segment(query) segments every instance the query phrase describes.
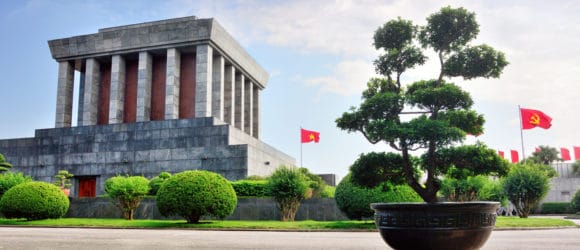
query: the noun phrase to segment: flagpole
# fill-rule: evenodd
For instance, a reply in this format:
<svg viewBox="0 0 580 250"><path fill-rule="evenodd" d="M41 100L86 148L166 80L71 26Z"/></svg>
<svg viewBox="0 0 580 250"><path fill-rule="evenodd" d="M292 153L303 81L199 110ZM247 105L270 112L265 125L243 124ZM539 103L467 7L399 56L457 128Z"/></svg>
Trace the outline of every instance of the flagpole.
<svg viewBox="0 0 580 250"><path fill-rule="evenodd" d="M303 162L302 161L302 147L303 147L302 143L303 145L302 140L302 128L300 125L300 136L301 134L300 139L300 166L298 167L302 167Z"/></svg>
<svg viewBox="0 0 580 250"><path fill-rule="evenodd" d="M519 104L518 106L518 115L520 119L520 132L521 138L522 156L522 160L526 161L525 160L525 150L524 146L523 131L523 123L522 119L521 108Z"/></svg>

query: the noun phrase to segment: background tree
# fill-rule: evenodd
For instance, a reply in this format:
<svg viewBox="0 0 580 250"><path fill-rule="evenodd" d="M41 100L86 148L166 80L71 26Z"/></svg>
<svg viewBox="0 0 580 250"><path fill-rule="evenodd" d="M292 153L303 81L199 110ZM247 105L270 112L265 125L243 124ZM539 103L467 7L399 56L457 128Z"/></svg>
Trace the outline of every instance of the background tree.
<svg viewBox="0 0 580 250"><path fill-rule="evenodd" d="M572 170L575 174L580 175L580 160L577 161L572 164Z"/></svg>
<svg viewBox="0 0 580 250"><path fill-rule="evenodd" d="M268 188L270 193L276 202L281 215L281 221L294 221L296 213L302 200L306 198L307 192L309 188L309 183L306 176L304 176L298 169L282 166L280 168L276 169L268 180Z"/></svg>
<svg viewBox="0 0 580 250"><path fill-rule="evenodd" d="M367 88L362 94L362 102L358 108L353 107L336 120L338 127L349 132L361 132L370 143L384 142L400 154L389 153L385 167L359 169L370 178L357 177L353 169L353 181L360 185L372 186L380 183L378 176L388 179L404 177L407 183L427 202L436 202L440 183L438 177L446 173L449 168L465 169L470 175L505 174L507 170L507 163L498 157L495 152L482 145L453 147L454 143L462 141L467 133L477 135L483 132L484 117L471 109L473 102L470 95L455 84L445 81L445 77L462 77L466 80L480 77L489 78L498 78L507 63L503 54L486 45L470 46L469 42L477 37L479 26L475 19L475 14L462 8L445 7L427 18L427 25L422 27L414 26L411 21L399 19L389 21L376 31L374 37L374 46L384 52L374 63L377 72L386 78L373 78L367 84ZM400 76L407 70L424 63L426 59L422 50L414 46L420 43L424 49L431 48L436 52L440 65L439 73L436 79L418 81L403 87ZM419 161L414 161L411 152L424 149L425 152ZM417 167L426 173L426 181L422 183L416 174Z"/></svg>
<svg viewBox="0 0 580 250"><path fill-rule="evenodd" d="M9 163L6 160L4 156L0 152L0 173L7 171L9 171L13 166Z"/></svg>
<svg viewBox="0 0 580 250"><path fill-rule="evenodd" d="M550 178L544 167L546 165L530 163L526 163L524 164L514 164L510 169L509 173L502 181L503 190L506 195L515 208L517 213L520 218L527 218L532 208L540 202L549 190L549 180Z"/></svg>
<svg viewBox="0 0 580 250"><path fill-rule="evenodd" d="M540 164L549 165L553 162L557 161L561 161L562 159L558 157L558 150L555 148L547 146L539 146L539 151L534 151L530 157L528 157L528 160L534 163Z"/></svg>
<svg viewBox="0 0 580 250"><path fill-rule="evenodd" d="M105 182L105 191L112 200L114 204L118 206L121 210L123 218L129 220L133 220L135 209L139 206L140 202L149 192L149 180L141 176L129 176L125 177L121 176L117 176L107 179Z"/></svg>

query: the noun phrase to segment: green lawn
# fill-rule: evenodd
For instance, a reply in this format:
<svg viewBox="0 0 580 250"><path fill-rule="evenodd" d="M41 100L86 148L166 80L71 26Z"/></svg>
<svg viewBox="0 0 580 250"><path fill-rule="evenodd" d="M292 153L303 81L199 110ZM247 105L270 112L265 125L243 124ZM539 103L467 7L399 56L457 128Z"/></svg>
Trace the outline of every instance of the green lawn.
<svg viewBox="0 0 580 250"><path fill-rule="evenodd" d="M96 227L119 228L187 228L210 229L239 230L375 230L375 224L371 221L301 221L291 222L269 221L221 221L217 220L207 221L203 221L199 224L188 224L183 220L137 220L129 221L121 219L102 219L72 218L54 219L35 221L30 221L0 218L0 225L39 226L62 227ZM524 228L537 227L549 227L576 226L573 222L567 220L546 218L534 218L522 219L515 217L498 217L496 225L496 228L505 228L520 227Z"/></svg>

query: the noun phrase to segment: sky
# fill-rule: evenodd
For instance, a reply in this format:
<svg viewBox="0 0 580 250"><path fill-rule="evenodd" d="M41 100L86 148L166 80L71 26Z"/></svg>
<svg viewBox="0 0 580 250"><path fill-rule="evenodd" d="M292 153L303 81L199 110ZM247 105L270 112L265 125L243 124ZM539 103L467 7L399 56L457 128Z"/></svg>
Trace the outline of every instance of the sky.
<svg viewBox="0 0 580 250"><path fill-rule="evenodd" d="M546 130L539 128L523 131L524 148L527 156L539 145L569 148L580 145L580 112L576 107L580 107L580 24L580 1L491 0L487 1L397 0L388 1L340 0L246 1L224 0L107 1L24 0L20 1L0 1L0 74L1 114L0 139L33 137L35 129L54 128L58 64L51 58L47 40L95 33L102 28L187 16L202 18L215 18L270 75L269 85L262 91L261 137L264 142L296 158L296 162L319 174L334 173L339 179L346 175L350 166L362 152L393 150L383 143L372 145L359 133L348 133L337 128L335 120L351 107L360 105L362 91L370 77L376 77L372 62L381 54L372 45L373 32L385 22L398 17L410 20L417 25L425 25L427 16L446 6L463 7L475 13L481 31L472 45L487 44L504 53L509 63L500 79L479 79L467 81L460 78L447 79L470 92L475 103L473 108L484 116L486 121L484 134L477 137L468 136L464 143L484 142L491 148L503 151L517 150L522 158L522 147L518 106L540 110L553 118L552 127ZM438 76L436 56L430 51L428 63L405 73L402 80L405 85L423 79L432 79ZM300 144L300 127L320 132L320 143Z"/></svg>

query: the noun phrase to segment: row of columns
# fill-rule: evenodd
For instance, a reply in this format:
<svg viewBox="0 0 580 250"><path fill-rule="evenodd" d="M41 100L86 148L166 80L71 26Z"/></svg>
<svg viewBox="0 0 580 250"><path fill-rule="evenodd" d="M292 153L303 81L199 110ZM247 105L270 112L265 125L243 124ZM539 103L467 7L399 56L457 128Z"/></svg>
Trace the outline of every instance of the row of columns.
<svg viewBox="0 0 580 250"><path fill-rule="evenodd" d="M195 75L194 100L185 100L193 103L193 117L215 117L259 139L260 129L260 87L252 82L240 71L230 64L226 64L225 57L214 51L211 45L196 45L195 60ZM99 98L107 98L99 95L102 66L96 58L86 58L85 63L85 70L80 75L78 113L78 126L96 125L98 121ZM126 63L124 57L120 55L112 55L110 69L110 88L108 92L108 124L123 123L125 112ZM165 94L164 119L180 119L180 102L181 52L175 48L169 48L166 53L165 80ZM151 120L151 110L153 67L153 55L146 51L141 51L138 56L137 77L136 122L142 122ZM70 61L59 61L57 101L55 127L70 127L72 118L72 104L74 84L74 64Z"/></svg>

